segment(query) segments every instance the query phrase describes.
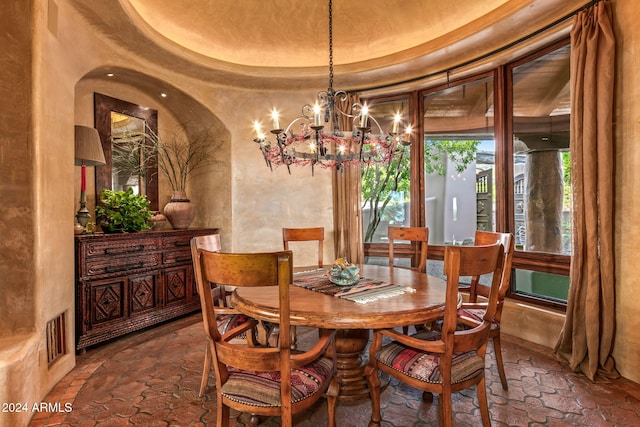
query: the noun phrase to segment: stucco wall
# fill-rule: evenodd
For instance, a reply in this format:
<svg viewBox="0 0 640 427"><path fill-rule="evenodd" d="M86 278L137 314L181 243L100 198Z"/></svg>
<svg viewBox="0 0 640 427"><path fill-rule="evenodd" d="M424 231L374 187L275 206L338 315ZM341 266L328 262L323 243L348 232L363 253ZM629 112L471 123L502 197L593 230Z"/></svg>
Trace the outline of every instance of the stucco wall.
<svg viewBox="0 0 640 427"><path fill-rule="evenodd" d="M635 0L613 0L613 4L616 41L616 75L614 127L616 146L615 244L616 266L616 331L614 347L614 356L617 367L622 376L640 383L640 315L640 264L637 259L640 249L640 224L637 220L640 209L640 150L637 145L640 138L640 50L640 28L637 24L640 20L640 7Z"/></svg>
<svg viewBox="0 0 640 427"><path fill-rule="evenodd" d="M0 94L3 100L0 104L0 122L3 130L0 134L0 184L2 191L2 198L11 202L0 210L0 231L3 237L0 241L0 273L2 277L3 287L0 303L0 338L18 333L28 333L34 330L33 314L34 308L33 287L23 287L25 280L33 279L33 245L35 218L32 194L36 172L28 167L19 172L14 168L14 164L31 165L35 157L33 137L31 131L33 111L30 72L32 68L32 52L30 28L33 19L30 5L17 0L13 0L5 7L13 13L4 13L0 15L0 27L4 28L0 35L0 41L4 49L0 77Z"/></svg>
<svg viewBox="0 0 640 427"><path fill-rule="evenodd" d="M75 363L73 351L53 366L47 368L44 335L44 323L63 311L69 314L67 343L73 349L74 282L73 225L77 202L78 169L73 166L73 124L91 124L86 96L98 86L82 81L86 74L101 67L129 68L163 82L191 98L218 121L228 152L221 155L229 160L221 169L198 176L188 191L201 210L194 226L222 227L224 245L234 251L273 250L281 248L281 226L325 225L328 242L332 236L331 184L328 171L318 170L313 178L308 169L294 169L289 177L285 167L269 172L252 137L251 122L256 119L268 120L268 113L275 104L292 115L321 88L287 94L256 90L244 90L204 81L197 81L156 67L120 49L110 41L98 38L99 32L77 16L63 1L7 0L0 18L5 61L0 69L2 102L0 117L7 128L0 136L0 173L4 204L0 225L4 231L0 249L3 290L0 305L0 401L38 402ZM640 228L635 218L640 210L640 196L636 190L640 183L640 151L635 148L640 130L638 56L640 12L635 0L613 0L618 48L615 131L617 148L616 205L617 328L614 355L622 375L640 383L640 333L638 280L640 264L636 262ZM312 264L316 259L312 249L295 255L297 265ZM0 413L0 425L21 425L31 414L11 418ZM141 81L133 101L155 99ZM170 101L158 101L158 109L177 114ZM324 259L333 257L330 242ZM533 319L525 324L538 326ZM167 195L167 188L161 188L161 194Z"/></svg>
<svg viewBox="0 0 640 427"><path fill-rule="evenodd" d="M292 119L304 103L308 103L314 94L291 95L287 97L271 92L251 91L236 99L238 110L247 113L236 116L234 128L238 131L237 143L232 146L233 167L232 171L233 211L233 247L239 251L265 251L282 249L282 227L310 227L321 226L325 227L325 260L330 261L333 256L333 245L332 236L333 220L331 180L329 171L321 168L315 168L315 176L312 176L310 168L291 167L291 176L283 165L271 172L265 163L257 144L252 141L251 124L254 119L262 120L264 126L271 125L268 116L275 102L287 119ZM295 246L294 265L317 265L317 246L303 244Z"/></svg>
<svg viewBox="0 0 640 427"><path fill-rule="evenodd" d="M73 335L73 237L66 231L74 223L71 219L73 195L69 189L73 175L73 127L65 122L73 118L73 74L66 66L64 54L52 62L47 56L56 54L55 38L61 22L47 15L48 9L40 2L26 2L18 0L3 4L2 25L3 49L9 49L9 56L3 56L2 77L3 104L2 161L2 195L8 206L0 222L3 229L2 260L2 313L0 326L0 402L23 402L29 406L41 400L47 390L74 366L73 352L48 367L44 331L46 322L62 313L67 313L67 346L72 349ZM27 412L4 412L0 414L0 425L25 425L32 414ZM59 116L69 119L57 120Z"/></svg>

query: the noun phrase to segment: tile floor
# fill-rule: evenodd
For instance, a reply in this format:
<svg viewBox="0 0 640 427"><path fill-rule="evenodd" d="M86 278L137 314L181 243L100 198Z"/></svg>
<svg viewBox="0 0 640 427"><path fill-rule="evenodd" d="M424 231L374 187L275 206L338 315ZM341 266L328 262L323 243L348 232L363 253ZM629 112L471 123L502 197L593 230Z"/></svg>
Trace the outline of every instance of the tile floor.
<svg viewBox="0 0 640 427"><path fill-rule="evenodd" d="M77 367L58 383L45 399L49 402L71 403L73 409L67 413L39 413L32 420L29 426L206 426L215 424L215 394L212 389L204 398L197 397L204 351L202 326L199 313L88 350L86 354L77 356ZM509 391L502 391L491 347L487 359L487 382L492 426L640 426L640 385L624 379L592 383L584 376L572 373L566 365L557 361L550 350L510 336L503 336L506 372L509 379ZM383 427L438 426L437 396L432 404L422 403L421 393L397 382L392 382L382 395ZM478 426L481 422L475 390L471 389L454 395L455 426ZM370 415L370 402L365 400L360 402L340 403L337 412L338 427L367 427ZM326 402L319 405L295 418L296 427L326 427ZM246 426L248 416L235 414L231 426ZM264 420L263 426L280 426L278 418ZM313 333L301 327L300 335Z"/></svg>

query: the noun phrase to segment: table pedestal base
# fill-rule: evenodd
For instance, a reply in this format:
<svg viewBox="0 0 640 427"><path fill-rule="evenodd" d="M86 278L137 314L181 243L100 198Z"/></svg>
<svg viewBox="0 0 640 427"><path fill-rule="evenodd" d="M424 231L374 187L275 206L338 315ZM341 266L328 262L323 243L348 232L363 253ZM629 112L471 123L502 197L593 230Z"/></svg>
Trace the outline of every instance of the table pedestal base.
<svg viewBox="0 0 640 427"><path fill-rule="evenodd" d="M341 387L338 399L342 401L352 401L369 398L369 393L368 384L365 377L365 367L367 363L365 350L370 338L370 330L366 329L355 329L351 330L338 330L336 333L336 347L337 369L339 381ZM385 376L384 381L381 377L381 386L383 389L388 385L389 379Z"/></svg>

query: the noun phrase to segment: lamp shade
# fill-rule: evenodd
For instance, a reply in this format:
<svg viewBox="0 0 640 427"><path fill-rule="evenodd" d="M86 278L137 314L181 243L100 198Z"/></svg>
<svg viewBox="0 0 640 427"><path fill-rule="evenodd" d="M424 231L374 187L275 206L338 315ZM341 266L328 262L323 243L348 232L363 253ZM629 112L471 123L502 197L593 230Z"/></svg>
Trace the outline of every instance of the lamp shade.
<svg viewBox="0 0 640 427"><path fill-rule="evenodd" d="M90 127L75 125L75 165L81 165L92 166L105 165L106 163L100 138L97 129Z"/></svg>

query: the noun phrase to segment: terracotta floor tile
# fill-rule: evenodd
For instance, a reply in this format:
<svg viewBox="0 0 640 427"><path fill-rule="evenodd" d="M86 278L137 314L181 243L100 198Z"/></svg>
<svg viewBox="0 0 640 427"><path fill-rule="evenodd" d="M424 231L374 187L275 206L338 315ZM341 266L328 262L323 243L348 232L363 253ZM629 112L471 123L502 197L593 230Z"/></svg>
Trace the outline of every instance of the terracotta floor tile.
<svg viewBox="0 0 640 427"><path fill-rule="evenodd" d="M203 398L197 397L204 354L201 316L196 314L89 349L77 358L77 366L55 386L45 400L49 402L73 402L73 411L69 413L37 413L29 426L38 427L51 425L81 427L110 426L205 426L215 424L216 410L215 393L211 387ZM640 385L625 379L592 382L585 376L571 372L569 368L556 360L551 350L510 336L502 336L503 354L510 389L503 391L497 372L492 344L488 346L486 378L492 426L604 426L629 427L638 425L640 418ZM421 392L392 380L382 396L382 427L424 426L437 425L439 421L438 397L431 403L422 402ZM453 405L456 426L477 426L481 422L475 389L453 395ZM340 403L337 411L338 427L364 427L369 423L371 403L366 399L362 401ZM297 427L326 427L326 403L322 401L294 419ZM250 416L233 411L231 427L248 426ZM279 418L262 419L262 427L280 426ZM312 331L299 328L301 336Z"/></svg>

